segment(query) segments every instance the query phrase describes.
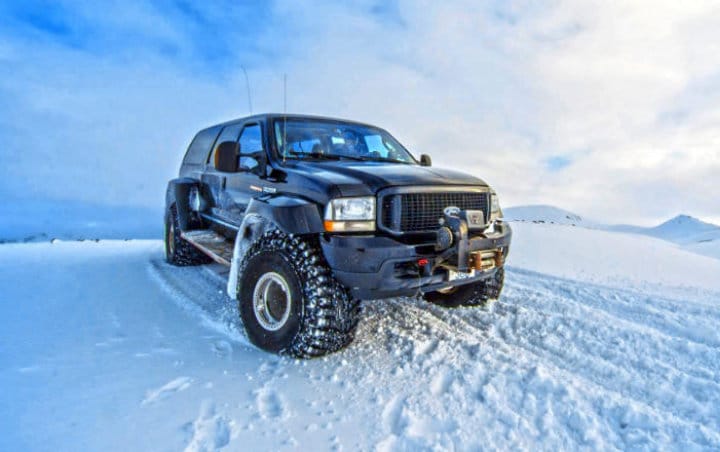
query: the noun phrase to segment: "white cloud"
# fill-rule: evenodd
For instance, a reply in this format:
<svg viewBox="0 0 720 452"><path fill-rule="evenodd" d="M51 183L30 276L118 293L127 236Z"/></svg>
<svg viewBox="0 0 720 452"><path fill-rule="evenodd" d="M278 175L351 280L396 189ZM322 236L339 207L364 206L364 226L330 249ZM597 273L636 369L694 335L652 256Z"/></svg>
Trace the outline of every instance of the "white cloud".
<svg viewBox="0 0 720 452"><path fill-rule="evenodd" d="M268 25L255 34L253 52L262 51L265 58L249 57L241 31L222 33L233 20L215 9L209 20L223 20L216 38L236 53L226 57L237 61L236 69L189 68L157 50L132 47L115 54L98 54L14 37L0 48L0 57L11 61L14 70L1 72L0 92L13 103L12 113L0 115L1 125L11 145L0 153L24 151L4 169L12 177L3 189L15 192L29 188L38 196L60 196L47 182L58 179L65 195L99 201L160 205L165 181L175 172L184 146L198 128L245 113L244 79L239 66L249 59L255 111L282 110L282 74L287 71L289 110L365 120L388 128L413 150L431 154L438 165L472 170L497 187L505 204L550 203L607 221L658 221L682 211L718 221L720 217L720 134L720 8L706 2L535 2L503 3L404 1L375 14L373 2L277 2ZM191 58L195 31L154 13L133 24L133 33L155 37L176 47L183 58ZM557 155L571 160L569 167L549 172L546 162ZM104 25L111 34L123 22L108 20ZM144 8L117 10L133 17ZM84 15L105 17L92 9Z"/></svg>

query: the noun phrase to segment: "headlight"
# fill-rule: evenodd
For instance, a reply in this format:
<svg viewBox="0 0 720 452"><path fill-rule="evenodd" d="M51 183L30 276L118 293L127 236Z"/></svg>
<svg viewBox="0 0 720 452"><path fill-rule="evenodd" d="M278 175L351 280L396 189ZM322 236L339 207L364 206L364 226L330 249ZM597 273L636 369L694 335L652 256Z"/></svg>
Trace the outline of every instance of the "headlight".
<svg viewBox="0 0 720 452"><path fill-rule="evenodd" d="M333 232L356 232L375 231L376 205L375 197L355 197L353 198L339 198L331 200L326 209L324 223L326 231Z"/></svg>
<svg viewBox="0 0 720 452"><path fill-rule="evenodd" d="M490 220L491 222L497 219L502 218L503 214L499 202L499 198L495 192L491 192L491 209Z"/></svg>

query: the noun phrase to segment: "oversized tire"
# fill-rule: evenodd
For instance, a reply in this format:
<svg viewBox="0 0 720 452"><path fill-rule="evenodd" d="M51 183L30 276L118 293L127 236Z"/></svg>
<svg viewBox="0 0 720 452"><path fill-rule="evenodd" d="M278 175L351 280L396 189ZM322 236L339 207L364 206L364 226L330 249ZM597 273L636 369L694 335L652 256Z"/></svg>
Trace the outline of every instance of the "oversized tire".
<svg viewBox="0 0 720 452"><path fill-rule="evenodd" d="M238 275L238 299L240 316L250 341L262 350L304 358L320 356L340 350L351 342L360 316L360 302L352 298L346 289L333 276L323 257L316 239L289 235L277 230L267 232L250 247Z"/></svg>
<svg viewBox="0 0 720 452"><path fill-rule="evenodd" d="M504 268L497 269L494 275L487 280L455 287L451 290L439 292L430 292L423 294L424 298L431 303L446 307L457 307L466 306L473 307L486 305L490 300L499 298L504 284Z"/></svg>
<svg viewBox="0 0 720 452"><path fill-rule="evenodd" d="M178 266L189 266L206 264L212 262L212 259L207 256L181 237L179 222L177 215L176 207L173 205L168 209L165 220L165 245L166 259L170 264Z"/></svg>

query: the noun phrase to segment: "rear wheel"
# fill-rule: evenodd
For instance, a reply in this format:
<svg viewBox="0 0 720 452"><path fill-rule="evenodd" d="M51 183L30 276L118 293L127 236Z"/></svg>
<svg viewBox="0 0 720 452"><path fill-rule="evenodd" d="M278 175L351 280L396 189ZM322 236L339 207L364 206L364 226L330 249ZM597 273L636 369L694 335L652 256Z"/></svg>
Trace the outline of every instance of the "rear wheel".
<svg viewBox="0 0 720 452"><path fill-rule="evenodd" d="M426 300L431 303L446 307L475 306L481 306L485 305L491 300L499 298L504 284L504 268L497 269L494 275L487 280L468 284L441 291L429 292L423 295Z"/></svg>
<svg viewBox="0 0 720 452"><path fill-rule="evenodd" d="M240 316L250 341L263 350L300 357L314 357L337 351L348 345L353 340L360 313L360 300L353 300L346 289L333 277L314 239L305 239L273 230L261 237L248 251L246 260L239 273L238 295Z"/></svg>
<svg viewBox="0 0 720 452"><path fill-rule="evenodd" d="M206 264L211 262L211 259L181 237L179 223L176 208L173 204L168 210L165 221L165 243L166 259L170 264L178 266L188 266Z"/></svg>

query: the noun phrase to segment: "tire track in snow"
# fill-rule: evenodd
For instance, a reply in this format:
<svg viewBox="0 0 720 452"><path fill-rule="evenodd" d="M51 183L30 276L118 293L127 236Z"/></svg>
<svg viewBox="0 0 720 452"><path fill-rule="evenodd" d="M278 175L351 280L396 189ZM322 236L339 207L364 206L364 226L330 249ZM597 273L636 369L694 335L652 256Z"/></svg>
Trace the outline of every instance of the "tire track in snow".
<svg viewBox="0 0 720 452"><path fill-rule="evenodd" d="M691 341L703 346L716 347L720 346L720 332L716 326L720 323L720 317L717 313L688 301L676 302L660 297L649 297L640 293L583 283L581 284L548 276L536 275L526 275L521 271L517 276L512 272L515 284L548 296L560 296L568 301L603 311L621 320L634 323L646 328L652 328L665 335ZM665 305L659 309L657 305Z"/></svg>
<svg viewBox="0 0 720 452"><path fill-rule="evenodd" d="M219 276L215 275L209 266L195 267L175 267L160 260L151 260L148 265L148 272L150 276L170 296L173 301L190 314L200 319L204 325L226 336L235 342L250 345L246 337L238 316L235 304L225 293Z"/></svg>
<svg viewBox="0 0 720 452"><path fill-rule="evenodd" d="M681 423L698 430L708 423L708 418L695 416L696 412L703 413L703 408L718 398L717 384L703 388L705 393L709 395L702 405L695 403L684 407L681 418L677 416L678 406L685 398L693 400L694 394L685 393L679 396L672 391L677 387L667 389L661 374L656 375L658 379L650 381L645 387L641 383L647 381L647 377L632 367L624 368L609 361L600 356L592 354L593 348L589 347L578 350L574 341L569 341L572 347L548 347L538 346L527 338L537 338L539 331L544 331L551 317L529 312L520 317L516 308L513 312L504 306L509 300L504 296L504 303L495 304L495 311L468 309L445 310L433 307L424 308L412 306L413 316L431 316L434 324L447 323L450 328L444 327L443 330L458 331L455 337L474 343L485 341L500 351L512 354L518 353L518 348L536 357L538 362L549 363L563 372L572 375L607 392L615 393L620 400L628 397L637 404L646 406L648 410L658 417L672 417ZM525 324L519 324L520 319L533 319ZM717 424L717 416L713 414L711 423ZM565 331L573 332L572 326L566 325ZM515 335L508 335L508 328L515 332ZM488 335L487 331L496 331L496 335ZM578 373L576 369L586 369L586 372ZM654 385L659 383L661 389L656 389ZM502 342L511 348L502 347ZM645 344L652 348L655 344ZM606 344L598 342L601 347Z"/></svg>
<svg viewBox="0 0 720 452"><path fill-rule="evenodd" d="M595 338L613 346L606 349L610 352L622 350L638 352L634 344L644 341L650 336L653 340L653 347L643 349L643 356L652 355L661 366L682 373L687 373L693 377L715 383L720 383L720 348L716 348L675 337L669 336L653 328L644 328L636 323L618 319L602 310L575 303L563 296L543 294L528 288L508 287L504 301L516 301L511 305L505 305L510 309L525 309L550 317L560 317L574 323L573 330L593 330ZM603 328L596 328L599 323Z"/></svg>
<svg viewBox="0 0 720 452"><path fill-rule="evenodd" d="M505 342L521 347L567 371L576 373L603 387L640 402L644 402L656 409L668 413L672 413L690 422L718 427L718 413L706 412L705 407L714 405L719 401L720 391L717 384L700 382L688 385L693 379L686 374L682 374L674 381L669 380L662 372L653 370L662 363L649 361L641 364L630 362L624 363L615 363L597 352L607 350L602 342L588 338L583 338L583 330L577 330L571 323L561 322L558 326L569 335L555 334L538 328L524 316L515 318L512 324L502 325L498 328L498 336ZM654 344L638 344L638 347L652 347Z"/></svg>
<svg viewBox="0 0 720 452"><path fill-rule="evenodd" d="M396 322L396 334L404 338L411 337L423 339L417 328L407 329L407 325L432 325L431 332L435 329L445 332L456 331L455 336L448 339L462 342L463 348L452 347L444 350L443 360L452 363L462 362L466 372L468 365L468 356L489 360L491 378L499 378L502 385L500 390L493 388L490 393L505 391L512 393L523 391L523 397L532 396L547 407L550 413L567 411L569 403L577 413L594 413L595 418L588 421L577 421L581 424L606 421L610 413L615 417L628 417L629 421L618 421L617 429L622 430L620 423L633 424L638 416L653 426L664 424L675 432L691 432L695 443L701 445L710 441L720 446L720 438L708 432L704 426L696 422L678 417L671 411L658 410L641 399L629 399L611 387L605 386L590 377L548 361L547 357L513 342L504 342L501 338L466 323L465 326L455 324L452 319L444 319L443 314L461 311L465 314L474 310L445 310L438 308L401 304L390 310L384 310L386 323ZM513 419L517 420L517 415L507 412L508 406L518 412L527 414L522 402L510 400L492 409L499 411L498 416L513 425ZM549 375L542 376L539 388L528 386L526 380L535 380L538 369L549 369ZM519 371L529 376L515 383L504 381L508 374ZM544 391L543 386L562 386L551 393L538 393L533 391ZM407 394L422 390L419 384L418 389L405 387L397 389ZM487 381L482 383L467 382L473 386L487 387ZM562 388L568 388L573 392L570 400ZM538 413L535 422L542 424L543 415ZM577 431L577 426L568 425L568 432ZM583 437L577 437L573 440L583 445ZM494 318L497 313L491 312L486 314ZM425 366L421 363L420 368L434 366Z"/></svg>
<svg viewBox="0 0 720 452"><path fill-rule="evenodd" d="M394 429L395 436L423 427L422 417L431 416L441 422L448 412L453 413L451 419L473 419L459 423L449 436L460 445L475 441L478 446L492 440L495 435L505 437L508 447L529 448L533 438L542 438L544 433L536 431L534 426L542 423L545 412L534 413L529 423L527 413L513 400L506 400L507 394L515 394L527 375L533 372L534 364L518 360L518 356L511 347L488 347L486 340L476 335L476 330L466 334L429 312L426 304L418 305L411 300L386 300L374 303L366 309L367 317L361 325L361 341L348 350L349 359L357 358L356 363L365 363L348 376L354 381L358 379L358 387L372 386L373 373L385 366L398 366L398 361L386 358L383 352L404 357L399 373L394 371L392 380L387 382L387 392L393 395L390 405L403 405L402 429ZM552 406L559 410L570 403L579 410L585 409L583 400L564 400L564 390L545 391L537 396L545 406ZM557 445L584 442L572 429L562 429L556 434L563 439ZM429 448L428 444L400 442L401 448ZM481 423L474 404L479 404L487 417ZM365 334L380 331L374 342ZM439 390L432 384L439 379L444 387ZM477 430L470 425L483 424L486 429ZM421 344L417 347L407 347L408 343ZM477 365L486 370L478 371Z"/></svg>
<svg viewBox="0 0 720 452"><path fill-rule="evenodd" d="M655 369L663 367L661 361L644 361L639 367L636 363L611 362L606 356L597 353L613 349L613 338L602 321L595 324L574 322L559 315L548 315L537 310L522 297L510 296L511 291L507 291L501 303L495 305L495 313L504 313L502 318L472 309L437 311L439 317L471 336L476 325L482 325L484 330L493 325L497 337L510 346L519 347L571 373L577 373L576 369L590 370L578 375L607 389L641 402L650 399L652 408L668 413L680 412L685 420L691 423L719 425L718 413L707 413L705 407L715 405L720 399L720 387L713 381L700 381L680 369L676 369L678 379L669 383L664 374ZM653 350L657 343L646 341L634 345L641 349ZM518 307L517 303L528 307L528 311ZM617 330L621 335L616 338L622 339L622 330ZM590 327L592 334L585 333Z"/></svg>
<svg viewBox="0 0 720 452"><path fill-rule="evenodd" d="M629 287L611 286L588 282L582 282L523 269L515 268L510 266L507 271L512 274L512 280L516 286L523 285L529 285L534 288L546 287L553 291L558 287L571 286L602 293L609 292L616 296L631 300L642 299L646 302L651 302L653 310L665 312L670 315L676 314L679 308L688 316L692 316L699 320L707 320L720 322L720 312L714 307L720 299L720 292L705 290L689 287L683 289L684 297L673 293L671 296L649 292L643 292L641 287ZM695 301L688 304L688 298Z"/></svg>
<svg viewBox="0 0 720 452"><path fill-rule="evenodd" d="M552 314L558 314L567 319L572 318L580 323L569 331L592 328L596 333L593 337L612 346L604 349L612 354L619 348L627 350L643 359L651 355L655 357L657 369L667 369L680 375L691 377L689 384L698 387L696 379L715 385L720 384L720 348L667 334L656 328L646 328L638 323L619 318L603 309L597 309L593 306L588 306L561 293L554 293L547 290L537 291L533 285L524 281L516 288L515 280L506 292L507 300L518 298L517 307ZM600 286L591 286L596 292L595 296L587 295L594 299L615 296L613 289ZM643 348L641 352L635 344L646 341L647 336L653 336L652 346ZM563 291L567 289L568 281L549 278L563 285ZM617 289L626 296L633 293L625 289ZM693 306L692 302L684 300L682 306ZM522 293L515 297L515 291ZM603 325L599 330L595 325ZM677 312L683 308L678 306ZM688 323L694 321L689 318ZM546 281L544 286L549 287Z"/></svg>
<svg viewBox="0 0 720 452"><path fill-rule="evenodd" d="M366 422L377 422L378 404L394 414L393 427L366 441L415 449L430 448L441 444L447 448L498 443L501 437L508 448L530 448L540 442L550 448L566 448L580 445L591 448L651 448L681 440L692 448L720 447L718 414L711 411L718 398L716 347L690 339L673 323L688 311L693 322L705 309L691 304L686 312L665 298L658 309L632 305L634 293L509 270L506 291L501 301L488 308L448 310L414 300L396 299L366 303L356 342L343 352L308 363L308 376L321 394L332 381L342 386L346 398ZM176 269L157 262L158 270L149 270L161 283L171 278L170 292L184 294L180 304L197 305L188 311L223 327L232 318L232 328L242 330L232 305L202 298L213 291L224 292L224 279L209 268ZM623 360L633 348L646 351ZM290 364L281 359L280 368Z"/></svg>
<svg viewBox="0 0 720 452"><path fill-rule="evenodd" d="M540 326L545 330L541 331L529 329L537 340L557 349L565 347L570 343L580 348L589 355L610 363L621 369L634 369L644 372L641 382L653 377L656 381L673 380L674 385L692 386L693 390L684 394L701 402L707 399L700 393L720 394L720 385L717 380L718 376L717 372L704 366L709 358L705 353L694 355L687 348L680 347L675 350L671 347L667 347L663 337L652 332L645 334L608 324L598 325L581 318L569 315L561 317L545 314L548 319L547 325ZM513 311L520 321L527 320L519 306L506 306L508 310ZM557 330L558 334L549 334L546 330Z"/></svg>
<svg viewBox="0 0 720 452"><path fill-rule="evenodd" d="M639 393L629 394L612 384L612 380L596 379L595 374L599 370L591 365L581 365L577 359L561 352L553 355L553 350L545 350L541 347L535 347L520 340L513 340L504 335L504 328L497 328L497 335L481 336L487 339L484 345L490 347L496 352L508 354L510 363L529 362L537 366L550 369L553 378L559 378L578 395L583 394L583 398L592 400L593 410L598 416L603 417L609 409L619 412L628 412L639 411L653 419L655 424L671 420L676 432L692 431L696 436L696 444L703 445L710 438L714 443L720 445L720 436L711 433L705 424L704 420L690 419L678 416L674 406L657 407L652 404L654 394L643 394L651 397L638 397ZM464 336L472 336L473 325L462 315L458 315L453 311L447 311L449 314L447 318L448 323L464 331ZM524 329L517 331L520 338L532 329ZM498 323L493 313L489 322ZM440 314L437 318L441 320L444 316ZM503 309L500 305L496 309ZM582 373L577 370L584 369Z"/></svg>

